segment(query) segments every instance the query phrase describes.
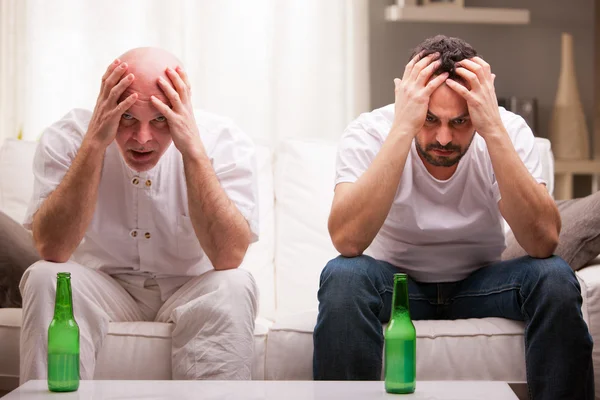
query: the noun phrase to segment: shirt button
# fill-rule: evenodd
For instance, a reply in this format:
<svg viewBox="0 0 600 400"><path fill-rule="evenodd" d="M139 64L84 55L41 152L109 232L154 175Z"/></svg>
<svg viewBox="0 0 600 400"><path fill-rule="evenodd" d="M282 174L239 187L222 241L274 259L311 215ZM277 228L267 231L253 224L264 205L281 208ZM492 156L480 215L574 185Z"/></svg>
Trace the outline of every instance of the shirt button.
<svg viewBox="0 0 600 400"><path fill-rule="evenodd" d="M132 184L137 186L138 185L140 181L138 177L134 177L131 182L132 182Z"/></svg>
<svg viewBox="0 0 600 400"><path fill-rule="evenodd" d="M130 233L131 236L135 238L136 236L137 238L138 232L136 230L132 230Z"/></svg>
<svg viewBox="0 0 600 400"><path fill-rule="evenodd" d="M151 187L152 182L150 181L152 180L146 180L145 184L147 188L148 187Z"/></svg>
<svg viewBox="0 0 600 400"><path fill-rule="evenodd" d="M144 235L146 239L150 239L151 238L151 234L148 232L147 231Z"/></svg>

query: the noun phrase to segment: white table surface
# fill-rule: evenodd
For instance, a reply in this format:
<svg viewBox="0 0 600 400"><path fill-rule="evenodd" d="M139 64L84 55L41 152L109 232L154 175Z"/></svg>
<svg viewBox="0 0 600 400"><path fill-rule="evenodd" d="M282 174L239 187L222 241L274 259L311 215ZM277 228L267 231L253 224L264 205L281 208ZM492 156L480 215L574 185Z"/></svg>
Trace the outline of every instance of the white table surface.
<svg viewBox="0 0 600 400"><path fill-rule="evenodd" d="M29 382L2 398L2 400L34 400L39 399L76 400L115 400L136 399L155 400L178 399L229 399L233 400L250 399L283 399L287 400L334 399L355 400L362 399L384 399L459 400L514 400L518 399L507 384L502 382L468 381L423 381L417 382L415 393L408 395L395 395L385 393L384 382L364 381L339 382L291 381L132 381L124 380L116 381L100 380L81 381L78 391L67 393L49 393L46 380L34 380Z"/></svg>

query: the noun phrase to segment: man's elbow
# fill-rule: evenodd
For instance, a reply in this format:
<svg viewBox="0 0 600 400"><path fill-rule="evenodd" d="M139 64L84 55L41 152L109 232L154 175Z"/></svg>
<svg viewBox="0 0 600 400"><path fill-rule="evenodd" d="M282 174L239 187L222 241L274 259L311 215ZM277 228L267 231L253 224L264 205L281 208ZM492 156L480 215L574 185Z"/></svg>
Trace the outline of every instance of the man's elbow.
<svg viewBox="0 0 600 400"><path fill-rule="evenodd" d="M235 248L230 251L226 253L224 252L211 258L214 269L219 271L224 270L236 269L241 265L247 251L248 245Z"/></svg>
<svg viewBox="0 0 600 400"><path fill-rule="evenodd" d="M360 247L350 244L345 245L335 246L336 250L343 256L349 258L356 257L360 256L363 252L360 248Z"/></svg>
<svg viewBox="0 0 600 400"><path fill-rule="evenodd" d="M350 258L360 256L364 252L365 248L358 243L342 235L331 235L332 241L335 248L342 256Z"/></svg>
<svg viewBox="0 0 600 400"><path fill-rule="evenodd" d="M526 250L529 255L534 258L546 258L551 257L554 253L558 245L559 239L559 235L556 230L552 230L538 236L532 243L529 247L531 248Z"/></svg>
<svg viewBox="0 0 600 400"><path fill-rule="evenodd" d="M71 255L70 252L64 251L58 249L54 246L44 243L36 243L36 248L40 256L44 261L48 261L58 263L63 263L68 261Z"/></svg>
<svg viewBox="0 0 600 400"><path fill-rule="evenodd" d="M34 245L41 259L52 262L59 263L63 263L69 260L74 250L65 249L61 244L51 240L47 240L47 235L40 234L40 230L38 228L36 219L34 219L32 234Z"/></svg>

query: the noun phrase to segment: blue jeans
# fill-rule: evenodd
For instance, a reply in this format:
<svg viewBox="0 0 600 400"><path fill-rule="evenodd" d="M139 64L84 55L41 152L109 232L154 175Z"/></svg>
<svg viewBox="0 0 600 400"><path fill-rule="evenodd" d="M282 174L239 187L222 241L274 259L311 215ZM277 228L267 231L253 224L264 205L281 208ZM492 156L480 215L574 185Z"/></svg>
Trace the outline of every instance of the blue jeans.
<svg viewBox="0 0 600 400"><path fill-rule="evenodd" d="M579 284L573 272L564 260L556 256L545 259L526 257L492 264L478 270L462 281L447 283L422 283L408 279L410 313L413 320L500 317L525 322L525 354L528 387L531 399L594 399L594 384L592 358L593 342L581 312L582 301ZM313 372L315 380L379 380L381 376L384 338L381 324L389 321L393 288L393 274L400 271L392 265L363 255L355 258L338 257L329 262L322 272L318 294L319 312L314 334L314 355Z"/></svg>

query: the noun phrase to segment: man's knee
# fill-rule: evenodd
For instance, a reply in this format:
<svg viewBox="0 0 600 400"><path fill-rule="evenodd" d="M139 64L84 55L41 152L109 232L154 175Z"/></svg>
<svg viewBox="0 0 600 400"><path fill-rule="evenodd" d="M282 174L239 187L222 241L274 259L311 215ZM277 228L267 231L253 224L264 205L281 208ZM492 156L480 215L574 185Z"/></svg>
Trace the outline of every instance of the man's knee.
<svg viewBox="0 0 600 400"><path fill-rule="evenodd" d="M552 282L562 282L575 281L577 280L573 271L567 263L561 258L557 256L553 256L548 258L542 259L529 258L528 266L534 277Z"/></svg>
<svg viewBox="0 0 600 400"><path fill-rule="evenodd" d="M377 264L376 260L369 256L363 255L351 258L339 256L329 261L321 273L321 284L328 280L341 281L350 284L368 276L368 275Z"/></svg>
<svg viewBox="0 0 600 400"><path fill-rule="evenodd" d="M225 281L225 285L229 288L232 293L243 294L249 296L258 297L258 289L253 275L248 270L236 268L222 271L215 271L214 273L220 276Z"/></svg>
<svg viewBox="0 0 600 400"><path fill-rule="evenodd" d="M372 280L369 275L378 267L376 260L368 256L363 255L350 258L339 256L328 262L321 274L319 291L318 295L320 303L328 302L331 303L346 303L349 298L356 298L357 293L372 285Z"/></svg>
<svg viewBox="0 0 600 400"><path fill-rule="evenodd" d="M85 275L89 274L91 270L77 263L70 261L63 263L57 263L48 261L40 260L31 265L24 273L19 286L21 292L24 298L28 290L31 293L35 293L35 297L47 292L54 298L58 272L67 272L71 274L72 282L72 289L74 293L79 286L79 282L83 279Z"/></svg>
<svg viewBox="0 0 600 400"><path fill-rule="evenodd" d="M32 288L36 291L40 290L46 287L53 288L55 284L56 276L57 272L60 272L59 264L47 261L40 260L31 265L24 273L19 284L19 289L23 295L26 288Z"/></svg>
<svg viewBox="0 0 600 400"><path fill-rule="evenodd" d="M546 293L551 294L548 299L555 299L559 303L566 303L570 301L580 301L581 289L578 281L573 271L567 263L561 258L557 256L553 256L545 259L529 259L528 266L528 274L532 283L537 286Z"/></svg>
<svg viewBox="0 0 600 400"><path fill-rule="evenodd" d="M240 310L235 310L243 304L249 305L255 317L257 313L259 293L257 285L253 276L250 272L244 269L235 269L216 271L218 270L207 272L211 275L210 279L214 279L219 282L217 284L219 295L223 297L223 301L229 304L239 305L230 309L236 313ZM222 312L231 308L215 304Z"/></svg>

